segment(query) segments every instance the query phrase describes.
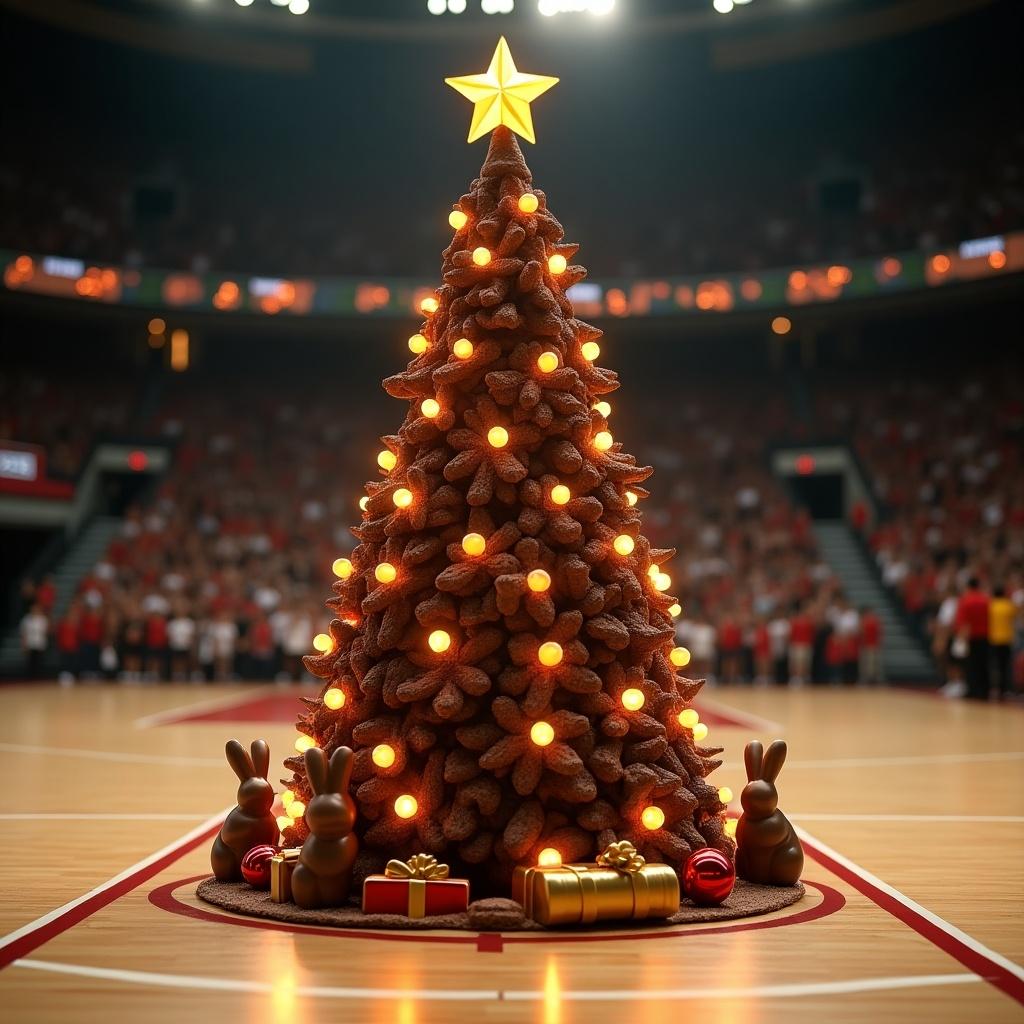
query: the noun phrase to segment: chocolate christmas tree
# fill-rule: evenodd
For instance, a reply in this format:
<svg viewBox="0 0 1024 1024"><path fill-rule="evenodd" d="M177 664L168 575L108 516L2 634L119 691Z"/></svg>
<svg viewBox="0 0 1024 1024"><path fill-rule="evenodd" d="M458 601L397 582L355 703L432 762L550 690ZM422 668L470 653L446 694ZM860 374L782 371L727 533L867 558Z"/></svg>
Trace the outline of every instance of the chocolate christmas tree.
<svg viewBox="0 0 1024 1024"><path fill-rule="evenodd" d="M610 435L606 395L618 387L616 374L597 365L599 330L576 318L566 291L586 275L540 192L508 124L532 140L528 100L555 82L517 73L502 39L488 74L451 82L477 102L473 133L494 128L483 170L450 216L456 235L443 255L442 286L423 305L427 320L409 342L415 356L405 371L384 381L385 391L409 406L399 433L383 438L382 478L369 483L354 553L337 561L330 636L321 636L306 664L326 684L299 720L300 746L317 744L329 755L342 744L355 750L353 782L362 852L356 875L379 869L385 860L426 851L474 878L476 895L507 894L512 870L550 848L567 861L593 859L611 840L629 839L646 858L680 867L691 850L709 845L733 855L717 789L706 780L721 749L697 745L688 705L702 684L677 674L689 655L675 644L669 579L660 568L674 552L651 547L641 530L642 482L650 475ZM290 788L303 803L311 796L302 757L290 757ZM289 846L304 840L306 825L299 817L284 833Z"/></svg>

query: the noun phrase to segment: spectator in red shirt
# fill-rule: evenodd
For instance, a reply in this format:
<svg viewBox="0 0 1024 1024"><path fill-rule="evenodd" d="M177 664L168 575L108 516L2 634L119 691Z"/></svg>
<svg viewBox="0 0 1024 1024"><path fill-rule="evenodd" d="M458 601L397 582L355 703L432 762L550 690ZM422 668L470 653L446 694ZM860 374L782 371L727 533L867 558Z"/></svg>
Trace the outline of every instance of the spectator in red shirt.
<svg viewBox="0 0 1024 1024"><path fill-rule="evenodd" d="M790 624L789 654L790 684L798 686L808 682L815 637L815 622L805 607L792 617Z"/></svg>
<svg viewBox="0 0 1024 1024"><path fill-rule="evenodd" d="M967 642L968 648L966 666L967 698L977 700L987 700L989 695L989 598L980 588L979 579L971 576L958 604L955 623L958 635Z"/></svg>
<svg viewBox="0 0 1024 1024"><path fill-rule="evenodd" d="M64 616L57 625L56 634L56 643L59 659L59 681L63 684L69 684L75 681L80 670L80 614L77 606L73 601Z"/></svg>
<svg viewBox="0 0 1024 1024"><path fill-rule="evenodd" d="M47 576L39 585L36 591L36 599L41 606L44 614L50 617L56 598L56 589L52 577Z"/></svg>
<svg viewBox="0 0 1024 1024"><path fill-rule="evenodd" d="M860 622L860 676L859 681L863 684L875 684L881 681L881 672L880 651L882 635L881 621L874 609L869 606L864 606L861 611Z"/></svg>
<svg viewBox="0 0 1024 1024"><path fill-rule="evenodd" d="M96 678L100 671L100 652L103 635L103 617L97 609L87 606L80 616L78 623L79 653L79 667L84 678Z"/></svg>
<svg viewBox="0 0 1024 1024"><path fill-rule="evenodd" d="M740 681L741 669L743 640L742 631L735 617L731 615L727 615L719 627L718 643L719 647L721 664L721 676L724 683L736 683Z"/></svg>
<svg viewBox="0 0 1024 1024"><path fill-rule="evenodd" d="M167 621L164 615L154 611L146 617L145 628L146 670L150 678L156 681L167 677L168 636Z"/></svg>

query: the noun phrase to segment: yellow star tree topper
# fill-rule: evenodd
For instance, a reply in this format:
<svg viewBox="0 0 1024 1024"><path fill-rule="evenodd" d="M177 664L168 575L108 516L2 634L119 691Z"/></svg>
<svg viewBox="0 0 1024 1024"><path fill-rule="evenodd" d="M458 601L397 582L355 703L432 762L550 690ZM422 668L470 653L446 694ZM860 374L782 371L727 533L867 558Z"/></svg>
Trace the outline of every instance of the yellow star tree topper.
<svg viewBox="0 0 1024 1024"><path fill-rule="evenodd" d="M506 126L530 142L535 143L530 103L557 83L559 78L527 74L518 71L505 38L501 36L486 73L444 79L446 83L475 104L467 142L471 143L500 125Z"/></svg>

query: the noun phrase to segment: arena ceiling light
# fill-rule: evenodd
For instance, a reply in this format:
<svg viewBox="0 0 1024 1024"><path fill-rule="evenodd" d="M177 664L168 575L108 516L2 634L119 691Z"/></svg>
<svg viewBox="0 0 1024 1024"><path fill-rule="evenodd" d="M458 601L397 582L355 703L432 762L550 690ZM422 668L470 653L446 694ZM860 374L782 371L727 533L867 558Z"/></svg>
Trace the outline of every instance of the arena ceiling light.
<svg viewBox="0 0 1024 1024"><path fill-rule="evenodd" d="M614 8L615 0L538 0L538 12L542 15L548 17L564 13L587 13L598 16L604 16L610 14Z"/></svg>

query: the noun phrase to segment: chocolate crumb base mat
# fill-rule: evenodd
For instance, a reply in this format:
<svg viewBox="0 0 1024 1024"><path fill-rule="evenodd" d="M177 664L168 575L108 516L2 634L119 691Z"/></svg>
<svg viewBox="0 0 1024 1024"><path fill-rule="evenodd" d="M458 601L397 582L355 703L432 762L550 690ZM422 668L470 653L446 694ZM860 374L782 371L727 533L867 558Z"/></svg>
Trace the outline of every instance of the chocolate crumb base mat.
<svg viewBox="0 0 1024 1024"><path fill-rule="evenodd" d="M307 910L290 903L273 903L268 892L254 889L244 882L221 883L212 877L199 883L196 895L203 901L235 913L299 925L335 927L349 929L426 930L446 929L462 931L543 932L579 929L583 926L545 927L525 917L519 904L509 899L489 898L471 902L467 912L412 919L401 915L373 913L365 915L357 905ZM734 890L721 906L700 907L684 900L678 912L667 918L599 922L587 928L603 931L718 922L771 913L788 907L802 899L805 889L800 883L790 887L765 886L737 880Z"/></svg>

